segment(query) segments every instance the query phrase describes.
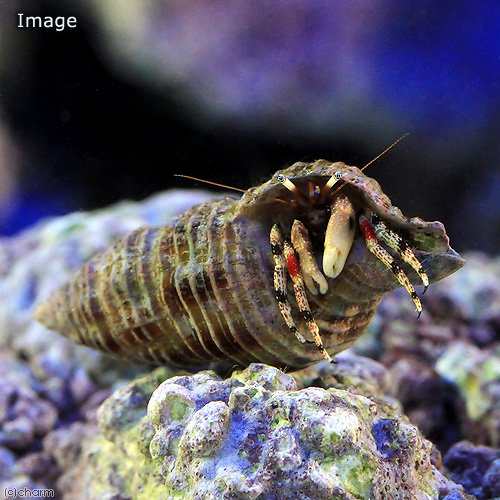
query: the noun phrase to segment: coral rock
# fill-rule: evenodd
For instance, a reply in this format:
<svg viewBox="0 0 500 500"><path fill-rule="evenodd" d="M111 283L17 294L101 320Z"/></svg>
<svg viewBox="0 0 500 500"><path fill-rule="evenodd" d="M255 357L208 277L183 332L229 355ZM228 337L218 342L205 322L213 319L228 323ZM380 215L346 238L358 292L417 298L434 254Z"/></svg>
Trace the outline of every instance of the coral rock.
<svg viewBox="0 0 500 500"><path fill-rule="evenodd" d="M400 400L407 415L414 424L444 452L454 443L462 439L491 446L500 447L500 258L491 258L478 254L469 254L464 269L431 286L423 299L424 312L418 321L409 307L404 295L398 290L384 298L368 331L354 346L356 353L367 354L380 360L389 370L390 388L389 393Z"/></svg>
<svg viewBox="0 0 500 500"><path fill-rule="evenodd" d="M499 447L500 443L500 357L498 353L478 348L470 344L459 342L450 345L436 363L436 370L444 380L451 382L458 390L465 403L465 414L463 419L464 433L474 442Z"/></svg>
<svg viewBox="0 0 500 500"><path fill-rule="evenodd" d="M161 375L166 372L159 369L121 389L105 402L99 412L99 423L102 433L89 441L79 463L67 474L76 480L69 491L73 498L133 497L137 498L222 499L238 498L247 499L416 498L431 499L455 493L467 499L460 487L446 479L433 464L434 448L398 410L398 406L389 404L382 399L351 392L337 381L337 387L324 388L314 387L299 388L294 378L273 367L254 363L244 370L235 372L226 380L207 370L194 375L172 377L160 384ZM349 376L345 363L344 376Z"/></svg>
<svg viewBox="0 0 500 500"><path fill-rule="evenodd" d="M496 450L485 446L475 446L472 444L464 441L453 446L444 457L444 463L449 472L452 479L463 485L466 491L474 495L479 499L485 499L496 498L500 496L500 450Z"/></svg>

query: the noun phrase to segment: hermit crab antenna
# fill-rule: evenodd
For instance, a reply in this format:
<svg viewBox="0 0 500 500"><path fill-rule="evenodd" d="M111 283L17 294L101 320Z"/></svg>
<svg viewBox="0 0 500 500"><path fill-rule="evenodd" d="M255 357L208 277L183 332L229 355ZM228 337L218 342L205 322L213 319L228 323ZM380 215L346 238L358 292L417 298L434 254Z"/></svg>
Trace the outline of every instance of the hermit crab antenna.
<svg viewBox="0 0 500 500"><path fill-rule="evenodd" d="M207 180L187 175L179 174L174 174L175 177L178 177L196 181L222 188L231 190L243 193L245 193L245 190L237 188L227 185Z"/></svg>
<svg viewBox="0 0 500 500"><path fill-rule="evenodd" d="M404 139L410 135L411 134L407 132L401 136L374 158L371 160L361 168L361 171L365 170L365 169L387 153L392 149Z"/></svg>
<svg viewBox="0 0 500 500"><path fill-rule="evenodd" d="M410 135L409 133L405 133L397 139L380 153L366 164L360 169L362 171L375 162L387 153L397 145L397 144ZM342 176L341 172L335 172L323 187L321 195L323 199L336 183L340 180ZM334 193L334 194L340 190L343 186L342 184Z"/></svg>

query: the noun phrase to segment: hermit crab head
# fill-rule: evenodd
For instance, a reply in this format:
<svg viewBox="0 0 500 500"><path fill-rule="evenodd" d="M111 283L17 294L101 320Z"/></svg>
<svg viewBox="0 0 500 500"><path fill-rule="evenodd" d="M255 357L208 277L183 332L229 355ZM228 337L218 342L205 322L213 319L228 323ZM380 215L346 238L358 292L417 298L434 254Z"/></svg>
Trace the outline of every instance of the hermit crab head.
<svg viewBox="0 0 500 500"><path fill-rule="evenodd" d="M286 254L287 242L300 261L299 268L305 287L311 295L326 295L341 286L347 289L347 281L363 281L366 290L356 290L361 301L370 295L377 295L401 286L407 290L419 314L423 308L414 285L422 285L425 291L429 283L442 279L463 266L464 260L451 248L443 225L439 222L426 222L417 217L407 218L386 196L377 181L367 176L358 168L340 162L332 163L322 159L311 163L297 163L277 173L267 183L246 192L241 201L243 213L259 220L271 229L271 243L279 247L272 250L279 255L280 244ZM285 255L284 266L290 263Z"/></svg>

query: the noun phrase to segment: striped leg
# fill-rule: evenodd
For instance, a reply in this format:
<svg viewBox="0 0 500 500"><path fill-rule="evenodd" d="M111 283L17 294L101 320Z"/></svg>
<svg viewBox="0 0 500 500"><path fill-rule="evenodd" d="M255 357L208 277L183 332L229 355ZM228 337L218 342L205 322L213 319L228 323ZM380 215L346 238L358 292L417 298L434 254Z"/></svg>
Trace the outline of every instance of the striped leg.
<svg viewBox="0 0 500 500"><path fill-rule="evenodd" d="M283 248L288 272L292 280L296 301L299 309L307 325L309 332L313 335L314 343L325 359L331 361L332 359L324 347L319 332L319 327L314 319L309 305L299 264L294 250L291 244L285 240Z"/></svg>
<svg viewBox="0 0 500 500"><path fill-rule="evenodd" d="M419 318L422 311L422 306L419 298L414 288L405 273L390 254L378 243L375 231L372 225L362 214L359 219L359 225L368 249L376 257L388 268L392 271L400 284L404 287L411 297L418 313Z"/></svg>
<svg viewBox="0 0 500 500"><path fill-rule="evenodd" d="M275 294L281 314L283 317L286 324L292 333L294 333L298 340L302 343L306 342L305 338L301 335L296 326L292 317L290 304L288 303L287 296L286 273L286 263L283 251L283 239L279 227L275 224L272 228L270 234L270 240L274 264L274 286Z"/></svg>
<svg viewBox="0 0 500 500"><path fill-rule="evenodd" d="M387 227L384 222L374 215L372 218L372 222L374 225L376 236L396 252L404 262L411 266L420 277L424 287L424 294L429 285L429 280L427 274L409 246L406 240L398 234Z"/></svg>

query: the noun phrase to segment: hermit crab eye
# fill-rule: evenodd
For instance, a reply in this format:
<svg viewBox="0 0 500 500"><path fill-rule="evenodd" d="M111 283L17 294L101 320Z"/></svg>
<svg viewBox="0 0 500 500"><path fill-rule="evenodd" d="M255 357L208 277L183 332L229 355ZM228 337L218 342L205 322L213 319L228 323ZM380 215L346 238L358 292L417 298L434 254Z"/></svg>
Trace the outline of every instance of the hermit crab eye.
<svg viewBox="0 0 500 500"><path fill-rule="evenodd" d="M276 178L278 182L283 183L285 180L285 176L281 174L278 174Z"/></svg>
<svg viewBox="0 0 500 500"><path fill-rule="evenodd" d="M338 180L342 177L342 173L340 172L335 172L335 174L334 175L337 180Z"/></svg>

